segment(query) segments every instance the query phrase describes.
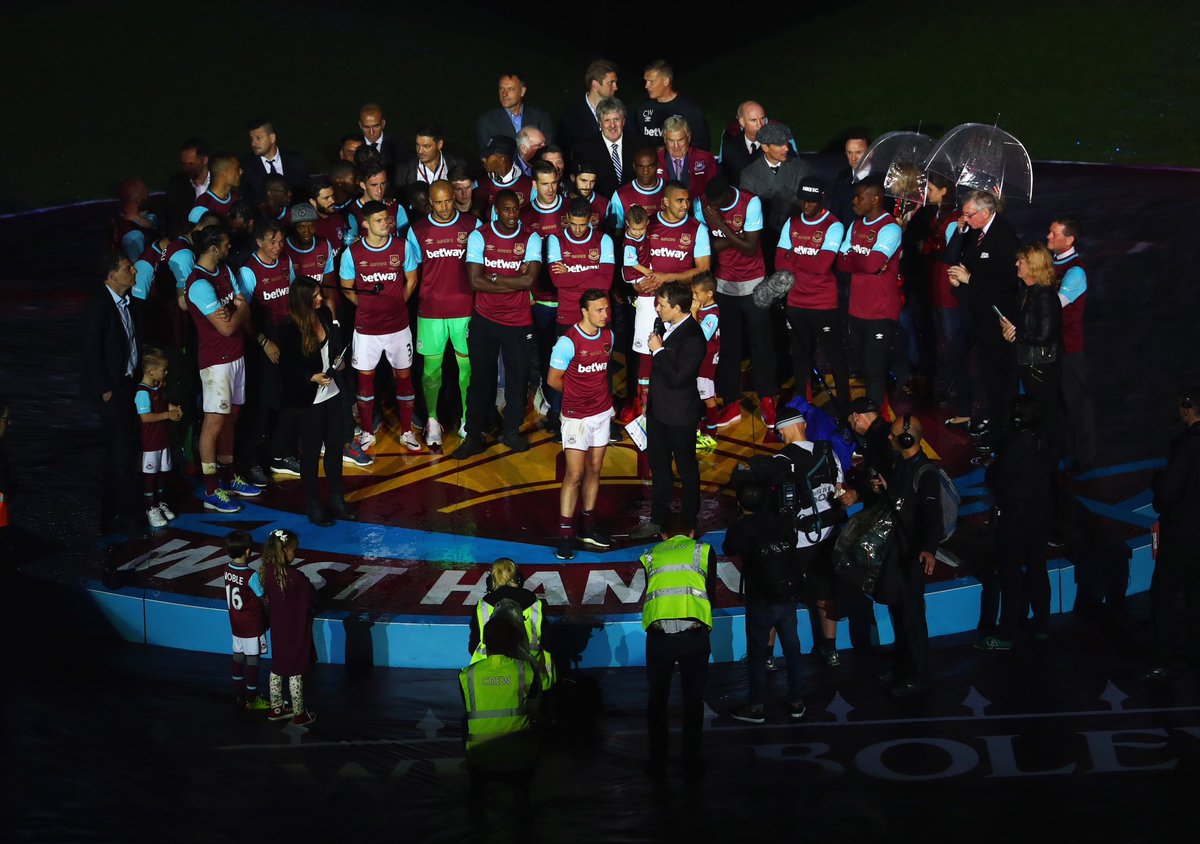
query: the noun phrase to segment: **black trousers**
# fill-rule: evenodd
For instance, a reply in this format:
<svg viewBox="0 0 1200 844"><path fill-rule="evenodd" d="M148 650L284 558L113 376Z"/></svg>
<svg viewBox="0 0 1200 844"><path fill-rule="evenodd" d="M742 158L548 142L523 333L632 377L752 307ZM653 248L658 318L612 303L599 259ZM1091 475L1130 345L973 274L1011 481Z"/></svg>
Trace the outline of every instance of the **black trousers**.
<svg viewBox="0 0 1200 844"><path fill-rule="evenodd" d="M913 683L928 681L928 632L926 620L924 593L925 577L916 560L909 560L903 565L907 566L899 577L900 589L896 602L887 605L895 636L894 661L894 680Z"/></svg>
<svg viewBox="0 0 1200 844"><path fill-rule="evenodd" d="M685 764L697 763L700 757L704 711L703 697L710 653L710 638L708 629L702 626L685 632L669 634L652 629L646 635L646 670L649 692L647 707L647 721L650 763L656 766L665 765L668 742L668 715L667 708L674 666L678 664L680 669L683 703L682 757Z"/></svg>
<svg viewBox="0 0 1200 844"><path fill-rule="evenodd" d="M142 514L142 483L139 470L141 453L139 420L134 405L135 384L132 378L123 378L113 389L109 402L100 401L97 405L103 439L101 510L101 523L103 527L118 518L140 524L145 520Z"/></svg>
<svg viewBox="0 0 1200 844"><path fill-rule="evenodd" d="M815 354L818 347L829 361L834 380L839 421L845 419L850 398L849 371L845 340L845 327L840 309L827 309L821 310L787 307L787 322L790 332L793 371L796 381L796 394L801 395L815 365Z"/></svg>
<svg viewBox="0 0 1200 844"><path fill-rule="evenodd" d="M652 473L652 497L651 522L661 525L668 513L673 495L674 477L672 473L672 457L681 482L680 504L682 513L695 528L700 502L700 474L695 452L696 444L696 425L667 425L655 419L651 413L646 416L648 462Z"/></svg>
<svg viewBox="0 0 1200 844"><path fill-rule="evenodd" d="M882 407L887 390L887 380L891 347L897 325L896 321L883 319L867 320L851 316L849 320L850 330L854 345L862 364L866 393L878 406Z"/></svg>
<svg viewBox="0 0 1200 844"><path fill-rule="evenodd" d="M246 348L246 403L240 416L237 441L240 465L246 468L254 466L267 467L273 457L288 457L296 454L297 432L293 415L282 411L282 385L279 365L271 362L262 348L250 341L256 348Z"/></svg>
<svg viewBox="0 0 1200 844"><path fill-rule="evenodd" d="M736 402L742 394L742 362L746 346L749 346L752 383L760 399L765 396L774 397L780 391L777 379L771 312L754 305L752 296L732 296L717 291L714 298L720 309L719 329L721 346L716 375L716 390L728 405Z"/></svg>
<svg viewBox="0 0 1200 844"><path fill-rule="evenodd" d="M1180 634L1186 634L1188 658L1200 668L1200 568L1196 567L1194 539L1187 537L1172 537L1170 527L1165 527L1150 587L1154 653L1156 660L1164 665L1171 659L1176 649L1176 641Z"/></svg>
<svg viewBox="0 0 1200 844"><path fill-rule="evenodd" d="M523 421L527 403L527 377L533 352L532 325L510 326L501 325L477 314L472 314L468 329L468 355L471 367L471 381L468 391L467 433L481 437L488 417L488 408L495 391L497 376L497 354L502 357L506 374L505 385L505 405L503 426L505 434L518 432Z"/></svg>
<svg viewBox="0 0 1200 844"><path fill-rule="evenodd" d="M979 378L985 394L987 405L986 417L990 420L993 433L1000 433L1007 427L1008 405L1016 390L1015 352L1012 345L1003 339L998 326L998 320L990 308L984 312L973 311L971 315L972 342L975 347Z"/></svg>
<svg viewBox="0 0 1200 844"><path fill-rule="evenodd" d="M1061 385L1065 419L1064 438L1066 453L1081 465L1091 465L1095 464L1096 433L1094 408L1088 392L1084 352L1064 354L1061 359Z"/></svg>
<svg viewBox="0 0 1200 844"><path fill-rule="evenodd" d="M1037 404L1041 414L1043 430L1056 449L1056 453L1061 452L1063 441L1061 368L1058 361L1031 366L1018 366L1019 380L1025 392Z"/></svg>
<svg viewBox="0 0 1200 844"><path fill-rule="evenodd" d="M318 464L322 445L325 449L324 462L328 496L342 495L343 489L343 474L342 451L345 439L344 424L344 409L338 395L321 403L299 408L285 408L284 414L297 421L300 432L300 464L302 485L307 509L312 510L320 507Z"/></svg>
<svg viewBox="0 0 1200 844"><path fill-rule="evenodd" d="M1002 601L1000 630L1003 638L1014 642L1020 637L1024 622L1031 607L1033 612L1032 629L1034 633L1045 632L1050 611L1051 591L1045 556L1053 520L1052 502L1048 499L1007 506L999 511L996 524L997 564Z"/></svg>

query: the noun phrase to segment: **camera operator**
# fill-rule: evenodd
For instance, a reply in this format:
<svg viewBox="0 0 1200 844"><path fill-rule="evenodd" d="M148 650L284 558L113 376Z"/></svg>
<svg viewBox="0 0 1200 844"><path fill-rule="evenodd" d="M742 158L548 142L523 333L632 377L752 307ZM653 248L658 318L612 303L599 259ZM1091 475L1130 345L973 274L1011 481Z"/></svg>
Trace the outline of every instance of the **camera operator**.
<svg viewBox="0 0 1200 844"><path fill-rule="evenodd" d="M872 480L888 477L896 460L896 454L891 445L891 426L880 412L878 405L869 397L861 396L850 402L847 420L859 443L858 450L863 454L863 461L857 472L854 482L843 500L843 505L848 508L861 499L869 499L873 492Z"/></svg>

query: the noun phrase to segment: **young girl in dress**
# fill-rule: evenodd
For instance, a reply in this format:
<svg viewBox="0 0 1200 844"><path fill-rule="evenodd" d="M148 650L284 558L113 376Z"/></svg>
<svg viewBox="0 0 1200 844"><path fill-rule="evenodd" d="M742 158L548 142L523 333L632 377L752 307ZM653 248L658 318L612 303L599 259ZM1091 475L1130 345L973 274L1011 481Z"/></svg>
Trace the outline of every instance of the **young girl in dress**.
<svg viewBox="0 0 1200 844"><path fill-rule="evenodd" d="M298 569L291 566L298 546L298 536L290 531L278 529L270 533L263 549L260 576L269 606L273 656L269 681L271 707L267 717L274 722L290 718L295 726L308 726L316 720L315 715L304 707L303 676L315 661L315 648L312 635L312 624L315 600L315 590L308 578ZM284 677L288 680L290 704L285 705L283 695Z"/></svg>

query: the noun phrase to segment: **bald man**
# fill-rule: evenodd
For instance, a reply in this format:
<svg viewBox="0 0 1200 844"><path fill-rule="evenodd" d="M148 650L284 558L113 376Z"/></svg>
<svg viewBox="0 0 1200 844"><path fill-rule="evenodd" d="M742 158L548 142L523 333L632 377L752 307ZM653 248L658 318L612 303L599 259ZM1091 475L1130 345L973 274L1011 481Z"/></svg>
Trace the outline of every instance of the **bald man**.
<svg viewBox="0 0 1200 844"><path fill-rule="evenodd" d="M735 120L726 127L722 136L718 153L718 160L722 170L733 185L739 182L741 173L749 163L762 155L757 137L759 129L767 122L764 108L756 101L745 101L738 106Z"/></svg>
<svg viewBox="0 0 1200 844"><path fill-rule="evenodd" d="M241 198L238 191L243 175L243 168L237 158L231 155L220 155L211 159L209 164L210 178L210 187L197 198L188 216L188 223L195 224L206 211L214 211L228 218L232 206Z"/></svg>
<svg viewBox="0 0 1200 844"><path fill-rule="evenodd" d="M380 156L385 171L391 176L399 159L399 151L395 140L384 134L387 122L381 106L375 103L366 103L360 110L358 121L364 144L377 152Z"/></svg>
<svg viewBox="0 0 1200 844"><path fill-rule="evenodd" d="M532 178L533 176L532 169L534 157L545 147L547 142L545 134L535 126L526 126L516 136L518 155L515 162L523 174Z"/></svg>

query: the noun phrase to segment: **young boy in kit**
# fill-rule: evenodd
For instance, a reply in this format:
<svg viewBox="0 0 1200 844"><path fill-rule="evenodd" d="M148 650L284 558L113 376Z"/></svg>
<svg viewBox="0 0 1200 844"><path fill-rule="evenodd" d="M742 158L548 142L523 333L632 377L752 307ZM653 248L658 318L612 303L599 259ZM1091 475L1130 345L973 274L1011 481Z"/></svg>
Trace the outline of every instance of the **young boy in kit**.
<svg viewBox="0 0 1200 844"><path fill-rule="evenodd" d="M262 711L270 708L270 703L258 693L259 657L267 652L266 632L268 625L262 598L265 592L259 573L249 567L249 561L252 538L247 532L238 530L228 534L225 541L226 552L230 559L224 570L225 589L232 635L232 679L234 684L236 705L247 712Z"/></svg>
<svg viewBox="0 0 1200 844"><path fill-rule="evenodd" d="M167 477L172 468L167 421L178 421L182 419L182 407L168 403L163 387L167 374L167 359L165 353L155 347L144 350L142 360L143 376L135 394L135 406L140 419L145 502L148 521L152 528L161 528L176 517L165 501Z"/></svg>
<svg viewBox="0 0 1200 844"><path fill-rule="evenodd" d="M715 280L711 273L703 272L696 276L692 283L692 316L700 326L707 342L705 354L697 379L698 392L705 406L705 418L702 430L697 430L697 449L714 449L717 444L713 435L717 428L718 403L715 394L715 376L720 353L719 307L714 301L716 286Z"/></svg>
<svg viewBox="0 0 1200 844"><path fill-rule="evenodd" d="M641 205L632 205L626 214L624 236L622 248L622 279L635 287L634 303L640 298L649 304L635 305L635 310L641 306L649 316L653 316L654 286L643 290L635 286L654 274L650 266L648 230L649 214ZM635 342L635 349L627 353L626 378L626 402L618 421L625 426L645 410L650 365L645 365L643 375L640 357L648 356L648 351L638 351L642 346Z"/></svg>

